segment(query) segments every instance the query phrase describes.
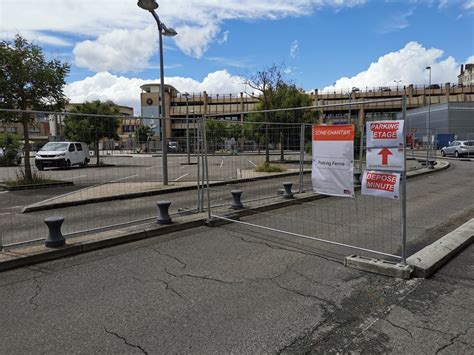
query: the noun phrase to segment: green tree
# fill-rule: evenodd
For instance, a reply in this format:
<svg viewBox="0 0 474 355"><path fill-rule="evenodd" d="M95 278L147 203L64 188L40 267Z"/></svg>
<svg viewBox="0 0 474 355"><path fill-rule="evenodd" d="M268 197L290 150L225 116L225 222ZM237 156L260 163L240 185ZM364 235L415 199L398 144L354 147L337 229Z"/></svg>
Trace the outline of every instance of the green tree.
<svg viewBox="0 0 474 355"><path fill-rule="evenodd" d="M219 144L223 142L226 137L226 125L223 121L216 119L210 119L206 121L206 134L210 143L212 147L212 152L215 153Z"/></svg>
<svg viewBox="0 0 474 355"><path fill-rule="evenodd" d="M2 150L2 154L0 157L0 165L8 166L16 164L21 162L21 158L18 154L20 149L20 143L17 135L10 133L4 133L0 135L0 149Z"/></svg>
<svg viewBox="0 0 474 355"><path fill-rule="evenodd" d="M93 144L97 161L96 164L100 165L99 152L99 143L102 138L118 139L117 130L119 126L119 120L117 117L119 114L119 108L111 101L102 102L96 99L96 101L88 102L75 106L70 113L80 114L84 115L67 115L64 122L65 128L65 135L69 140L84 142L88 144Z"/></svg>
<svg viewBox="0 0 474 355"><path fill-rule="evenodd" d="M30 43L18 34L13 41L0 41L0 108L20 110L47 110L58 111L64 108L68 101L63 91L65 79L69 72L71 66L56 59L46 60L42 49L38 46ZM2 121L19 123L23 126L25 166L25 179L30 182L32 178L30 160L30 150L29 125L35 118L34 114L13 112L2 113Z"/></svg>
<svg viewBox="0 0 474 355"><path fill-rule="evenodd" d="M311 97L295 85L284 81L282 66L273 65L263 70L258 72L250 79L246 83L260 94L253 96L259 100L256 109L264 111L278 109L307 107L312 105ZM300 109L296 110L257 113L249 116L248 122L261 122L282 123L278 126L273 126L270 130L267 124L263 124L259 125L255 123L252 125L260 132L264 129L266 156L266 162L269 162L269 142L279 142L281 147L281 159L284 160L283 151L285 142L289 142L290 146L294 147L299 143L300 135L298 126L284 126L284 124L291 123L310 123L314 122L317 115L313 111Z"/></svg>
<svg viewBox="0 0 474 355"><path fill-rule="evenodd" d="M154 133L151 127L146 125L141 125L137 130L135 133L135 139L136 137L137 144L141 144L145 142L148 142L149 137L153 136Z"/></svg>

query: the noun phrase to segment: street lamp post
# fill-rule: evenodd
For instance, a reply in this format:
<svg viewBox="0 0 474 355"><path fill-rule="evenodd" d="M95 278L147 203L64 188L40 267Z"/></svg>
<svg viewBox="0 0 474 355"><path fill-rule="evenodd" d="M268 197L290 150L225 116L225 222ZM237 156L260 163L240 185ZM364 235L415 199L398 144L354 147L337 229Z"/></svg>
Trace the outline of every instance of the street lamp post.
<svg viewBox="0 0 474 355"><path fill-rule="evenodd" d="M397 86L397 93L398 91L398 84L402 82L404 80L399 79L401 80L393 80L393 82L395 82Z"/></svg>
<svg viewBox="0 0 474 355"><path fill-rule="evenodd" d="M190 145L189 126L189 94L190 93L186 92L182 95L186 97L186 140L187 160L187 164L190 165Z"/></svg>
<svg viewBox="0 0 474 355"><path fill-rule="evenodd" d="M159 44L160 66L160 115L162 123L162 149L163 181L163 185L168 185L167 152L167 145L166 128L167 126L165 110L164 70L163 57L163 36L174 37L177 33L173 28L167 28L165 24L161 22L158 15L155 10L159 7L158 3L154 0L139 0L137 4L139 7L150 12L154 18L157 24L159 35Z"/></svg>
<svg viewBox="0 0 474 355"><path fill-rule="evenodd" d="M431 136L430 127L430 118L431 98L431 66L427 66L425 70L429 70L429 85L428 87L429 91L428 95L429 99L428 105L427 126L427 146L426 161L425 166L428 168L432 168L432 167L429 161L429 152L431 148L431 139L430 134Z"/></svg>

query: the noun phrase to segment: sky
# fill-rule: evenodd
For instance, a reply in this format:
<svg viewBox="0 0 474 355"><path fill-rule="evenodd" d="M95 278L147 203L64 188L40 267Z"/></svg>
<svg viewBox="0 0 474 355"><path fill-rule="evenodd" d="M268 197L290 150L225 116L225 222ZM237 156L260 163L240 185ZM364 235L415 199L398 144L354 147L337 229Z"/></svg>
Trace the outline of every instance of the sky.
<svg viewBox="0 0 474 355"><path fill-rule="evenodd" d="M244 81L258 71L275 64L282 66L286 80L305 90L349 90L353 87L391 86L428 83L427 66L432 66L432 83L456 83L461 63L474 63L474 0L207 0L159 0L158 14L163 23L177 30L178 36L164 38L165 83L174 85L180 92L220 94L250 92ZM42 47L47 58L57 58L70 64L72 68L64 90L72 102L100 99L134 107L135 114L139 114L140 85L159 81L158 34L156 24L151 14L139 8L133 0L0 0L0 40L10 40L18 33Z"/></svg>

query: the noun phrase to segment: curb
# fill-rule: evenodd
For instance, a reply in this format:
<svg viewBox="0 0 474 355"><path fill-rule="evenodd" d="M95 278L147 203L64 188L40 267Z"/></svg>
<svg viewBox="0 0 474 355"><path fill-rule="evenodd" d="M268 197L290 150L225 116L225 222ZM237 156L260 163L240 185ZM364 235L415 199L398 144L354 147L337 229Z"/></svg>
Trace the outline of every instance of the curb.
<svg viewBox="0 0 474 355"><path fill-rule="evenodd" d="M146 225L138 226L116 230L112 230L105 232L75 238L64 246L54 249L45 247L44 245L37 245L0 253L1 259L0 264L0 272L16 268L71 256L131 242L172 233L204 225L205 218L202 216L192 216L195 218L188 221L162 226L152 223Z"/></svg>
<svg viewBox="0 0 474 355"><path fill-rule="evenodd" d="M421 278L428 278L434 274L439 269L467 246L474 241L474 218L472 219L448 234L414 254L407 259L407 264L412 266L414 269L414 276Z"/></svg>
<svg viewBox="0 0 474 355"><path fill-rule="evenodd" d="M62 181L64 182L51 183L37 184L31 185L9 186L5 184L0 184L0 188L9 191L29 190L33 189L52 188L57 187L72 186L75 184L71 181Z"/></svg>
<svg viewBox="0 0 474 355"><path fill-rule="evenodd" d="M91 199L58 203L54 203L43 206L35 206L33 205L27 206L21 211L24 213L42 211L67 207L84 205L94 203L137 198L151 196L159 195L184 191L195 190L197 185L189 185L187 186L183 186L172 188L132 193L111 196L91 198ZM282 177L289 176L295 176L299 175L299 172L290 172L286 173L281 173L277 175L271 175L252 178L247 178L218 182L212 182L208 185L212 187L243 183ZM305 171L304 174L310 173L310 171Z"/></svg>

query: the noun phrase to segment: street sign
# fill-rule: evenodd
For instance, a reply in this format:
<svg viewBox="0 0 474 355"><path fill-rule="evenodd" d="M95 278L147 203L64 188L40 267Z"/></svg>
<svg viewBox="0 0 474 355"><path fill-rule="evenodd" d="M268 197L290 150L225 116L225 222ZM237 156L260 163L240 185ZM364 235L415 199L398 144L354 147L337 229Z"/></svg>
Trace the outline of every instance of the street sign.
<svg viewBox="0 0 474 355"><path fill-rule="evenodd" d="M383 197L394 199L399 199L400 195L399 191L400 183L400 174L396 173L373 171L365 170L362 181L362 189L361 191L362 195L367 195Z"/></svg>
<svg viewBox="0 0 474 355"><path fill-rule="evenodd" d="M366 163L366 169L372 170L372 169L392 171L404 171L404 148L385 148L367 148Z"/></svg>
<svg viewBox="0 0 474 355"><path fill-rule="evenodd" d="M367 122L366 125L367 136L366 145L368 148L379 147L404 147L404 141L403 130L404 120L392 120L390 121L379 121Z"/></svg>

